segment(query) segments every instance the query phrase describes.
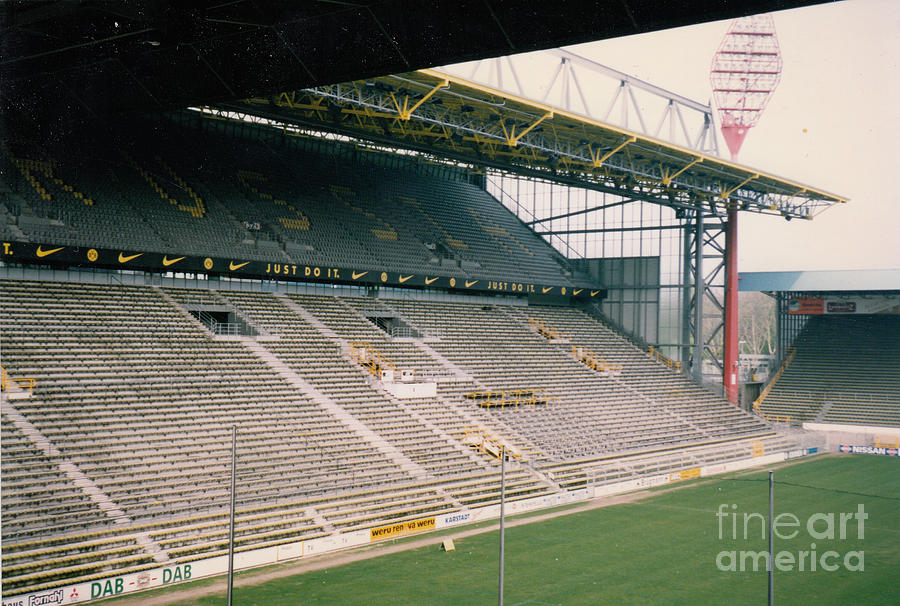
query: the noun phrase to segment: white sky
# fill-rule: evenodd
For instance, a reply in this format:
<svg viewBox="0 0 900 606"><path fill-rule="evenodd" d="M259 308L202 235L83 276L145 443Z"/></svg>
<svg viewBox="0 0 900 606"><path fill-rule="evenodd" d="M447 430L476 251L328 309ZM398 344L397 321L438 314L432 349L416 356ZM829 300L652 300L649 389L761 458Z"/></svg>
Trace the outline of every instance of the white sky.
<svg viewBox="0 0 900 606"><path fill-rule="evenodd" d="M900 190L892 182L900 176L900 4L897 0L848 0L834 3L773 13L784 64L781 82L756 127L749 132L740 153L738 162L850 198L850 203L830 209L811 221L786 221L778 217L740 214L739 271L900 268ZM722 21L569 47L573 52L692 99L708 103L712 96L708 73L713 55L731 22ZM720 152L727 156L727 149L720 137Z"/></svg>

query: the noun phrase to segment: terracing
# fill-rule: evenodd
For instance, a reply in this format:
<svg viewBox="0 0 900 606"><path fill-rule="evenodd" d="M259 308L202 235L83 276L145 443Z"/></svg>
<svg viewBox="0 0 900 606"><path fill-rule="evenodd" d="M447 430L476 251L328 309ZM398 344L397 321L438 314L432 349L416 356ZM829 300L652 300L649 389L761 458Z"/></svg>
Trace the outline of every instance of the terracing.
<svg viewBox="0 0 900 606"><path fill-rule="evenodd" d="M244 550L494 504L499 498L499 461L490 451L472 448L472 433L508 447L517 459L507 472L507 498L518 499L721 460L750 457L754 442L774 451L787 445L766 425L734 409L657 362L583 312L574 309L221 290L216 292L148 287L7 280L1 286L3 363L10 376L36 380L32 398L3 400L4 593L34 589L221 554L226 548L231 425L238 426L237 549ZM347 344L360 341L437 388L436 396L399 399L347 354ZM256 335L214 335L187 310L189 301L206 300L239 314ZM622 369L608 374L583 365L568 349L528 327L529 317L539 317ZM475 391L542 390L546 403L484 408L465 396ZM387 332L388 319L407 330Z"/></svg>
<svg viewBox="0 0 900 606"><path fill-rule="evenodd" d="M794 343L794 353L789 358L781 375L759 402L759 409L764 415L788 419L792 422L814 421L830 423L881 426L900 426L900 316L886 314L878 315L811 317Z"/></svg>

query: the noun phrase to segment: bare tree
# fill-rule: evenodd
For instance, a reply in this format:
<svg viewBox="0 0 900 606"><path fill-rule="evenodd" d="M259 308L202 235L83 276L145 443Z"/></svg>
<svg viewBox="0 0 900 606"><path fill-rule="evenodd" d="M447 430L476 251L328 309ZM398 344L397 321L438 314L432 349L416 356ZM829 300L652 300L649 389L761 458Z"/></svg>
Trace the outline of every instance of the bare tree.
<svg viewBox="0 0 900 606"><path fill-rule="evenodd" d="M774 354L776 345L776 307L774 299L762 293L754 292L741 292L739 296L739 332L741 345L740 349L741 353L752 354Z"/></svg>

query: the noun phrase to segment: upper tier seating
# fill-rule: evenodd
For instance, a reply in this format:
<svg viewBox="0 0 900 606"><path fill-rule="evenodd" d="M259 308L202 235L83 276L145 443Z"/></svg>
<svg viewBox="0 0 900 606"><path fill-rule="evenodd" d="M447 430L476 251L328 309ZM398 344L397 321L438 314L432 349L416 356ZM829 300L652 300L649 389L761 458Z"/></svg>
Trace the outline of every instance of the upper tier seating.
<svg viewBox="0 0 900 606"><path fill-rule="evenodd" d="M585 279L564 276L564 259L483 189L464 182L421 177L411 170L381 168L361 160L356 164L282 145L276 148L260 141L250 142L208 133L171 127L163 137L156 131L135 126L124 143L89 132L77 138L42 144L28 138L12 140L0 148L1 202L19 232L32 242L221 257L287 263L498 280L568 285Z"/></svg>
<svg viewBox="0 0 900 606"><path fill-rule="evenodd" d="M767 415L789 416L792 422L812 421L880 426L900 426L900 316L892 315L849 316L830 315L810 318L795 342L796 355L760 405L760 410Z"/></svg>

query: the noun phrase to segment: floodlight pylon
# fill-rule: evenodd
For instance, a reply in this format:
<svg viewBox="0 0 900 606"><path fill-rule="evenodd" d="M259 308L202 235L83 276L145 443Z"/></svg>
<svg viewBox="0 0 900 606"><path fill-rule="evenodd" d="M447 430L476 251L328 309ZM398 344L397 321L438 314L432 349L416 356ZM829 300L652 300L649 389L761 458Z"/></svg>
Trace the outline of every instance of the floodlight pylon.
<svg viewBox="0 0 900 606"><path fill-rule="evenodd" d="M732 161L736 159L747 132L756 124L780 81L783 63L772 14L765 14L737 19L732 22L718 49L714 55L710 71L710 80L724 138L731 154Z"/></svg>
<svg viewBox="0 0 900 606"><path fill-rule="evenodd" d="M756 125L772 94L780 81L783 63L772 14L764 14L736 19L732 22L712 60L710 78L723 136L730 152L731 160L735 161L749 129ZM729 208L725 251L726 278L725 301L725 323L723 355L723 381L726 399L738 405L739 352L738 315L737 223L738 209L733 205Z"/></svg>

